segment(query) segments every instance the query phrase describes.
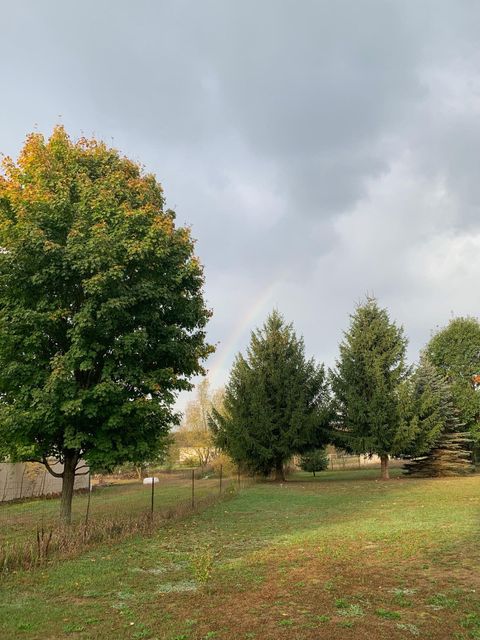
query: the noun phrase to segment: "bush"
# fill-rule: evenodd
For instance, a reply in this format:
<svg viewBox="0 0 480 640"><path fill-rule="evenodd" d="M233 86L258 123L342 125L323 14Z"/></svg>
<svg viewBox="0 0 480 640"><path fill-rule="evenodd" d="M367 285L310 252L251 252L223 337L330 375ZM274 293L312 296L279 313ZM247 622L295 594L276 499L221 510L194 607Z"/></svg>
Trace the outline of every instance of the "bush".
<svg viewBox="0 0 480 640"><path fill-rule="evenodd" d="M316 449L306 453L301 457L300 462L300 468L304 471L308 472L312 472L314 476L316 472L322 471L328 469L329 460L328 455L325 448L320 449Z"/></svg>
<svg viewBox="0 0 480 640"><path fill-rule="evenodd" d="M237 471L237 467L233 461L228 455L224 453L220 453L211 461L211 465L217 477L220 473L220 467L222 467L222 473L224 477L232 476L236 475Z"/></svg>

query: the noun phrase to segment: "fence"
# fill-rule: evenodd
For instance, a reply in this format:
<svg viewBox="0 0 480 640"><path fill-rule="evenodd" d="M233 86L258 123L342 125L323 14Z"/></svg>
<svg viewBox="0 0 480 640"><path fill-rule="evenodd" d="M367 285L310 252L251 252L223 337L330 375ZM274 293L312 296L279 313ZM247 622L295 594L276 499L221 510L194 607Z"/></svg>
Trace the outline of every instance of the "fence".
<svg viewBox="0 0 480 640"><path fill-rule="evenodd" d="M254 481L238 473L225 475L221 467L217 475L198 469L169 472L160 472L152 474L159 481L148 484L135 480L120 480L102 477L93 477L90 487L75 494L72 503L72 526L66 527L59 522L59 497L44 496L32 500L0 503L0 574L17 566L29 567L37 565L57 551L63 556L76 553L93 542L109 541L133 533L153 530L167 519L190 512L205 505L213 503L224 496L235 493Z"/></svg>
<svg viewBox="0 0 480 640"><path fill-rule="evenodd" d="M329 462L329 470L350 469L380 467L380 460L379 456L375 455L370 456L366 455L354 455L344 454L340 452L328 454ZM397 466L402 464L404 462L392 459L390 463L393 466Z"/></svg>
<svg viewBox="0 0 480 640"><path fill-rule="evenodd" d="M43 464L35 463L0 463L0 503L15 500L58 494L61 490L61 479L49 474ZM75 490L84 489L88 487L89 483L88 477L84 475L78 475L75 480ZM52 461L52 466L56 472L61 472L63 468L61 464L54 464Z"/></svg>

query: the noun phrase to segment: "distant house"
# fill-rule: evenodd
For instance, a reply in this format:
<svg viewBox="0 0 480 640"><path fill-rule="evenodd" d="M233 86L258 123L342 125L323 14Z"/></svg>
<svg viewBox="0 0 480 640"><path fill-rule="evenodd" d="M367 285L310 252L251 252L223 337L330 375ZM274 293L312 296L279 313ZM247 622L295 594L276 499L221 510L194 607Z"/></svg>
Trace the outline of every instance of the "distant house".
<svg viewBox="0 0 480 640"><path fill-rule="evenodd" d="M0 502L5 502L25 498L29 498L59 494L62 487L62 479L54 477L45 469L44 465L37 463L13 463L5 462L0 464ZM87 475L76 476L74 488L76 490L88 488L89 484L88 473ZM58 463L51 466L56 472L62 472L62 465Z"/></svg>

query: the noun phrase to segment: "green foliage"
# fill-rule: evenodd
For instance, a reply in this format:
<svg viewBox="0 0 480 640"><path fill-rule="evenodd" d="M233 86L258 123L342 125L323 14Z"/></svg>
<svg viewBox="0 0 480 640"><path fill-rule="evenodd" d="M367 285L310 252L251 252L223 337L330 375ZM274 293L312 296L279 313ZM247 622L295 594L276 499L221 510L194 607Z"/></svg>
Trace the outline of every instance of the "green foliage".
<svg viewBox="0 0 480 640"><path fill-rule="evenodd" d="M259 483L226 502L220 502L202 512L201 516L173 521L151 533L92 548L88 554L45 565L41 571L20 572L0 581L0 638L64 638L64 624L86 625L91 618L85 637L106 640L131 637L129 621L135 621L134 629L148 617L152 638L171 639L184 632L191 640L202 638L209 629L220 629L219 637L234 639L282 637L276 623L284 614L296 624L287 638L322 638L343 637L336 628L340 621L352 621L359 628L358 637L366 630L372 638L392 637L453 638L480 628L477 577L471 570L466 581L464 566L478 568L479 549L475 533L478 529L478 483L468 478L442 479L432 483L415 479L386 486L375 482L373 470L324 472L334 481L304 482L304 473L284 491L268 483ZM215 557L212 579L192 598L197 583L192 578L191 551L210 545ZM367 617L344 617L334 604L337 598L361 605ZM459 602L457 609L435 599L435 604L448 606L432 610L430 597L440 593ZM398 626L402 621L375 615L376 610L398 611L405 620L403 634ZM396 601L400 592L411 602L407 610L401 609ZM254 600L256 608L239 612L239 607ZM306 588L294 588L300 576ZM164 600L170 605L159 609L158 600ZM111 487L112 491L126 491L125 487ZM19 503L15 508L24 509L30 506ZM272 623L265 633L265 620ZM82 606L75 606L82 597Z"/></svg>
<svg viewBox="0 0 480 640"><path fill-rule="evenodd" d="M431 339L426 348L426 352L430 360L447 379L451 385L454 402L459 414L459 420L470 433L478 448L480 441L480 393L473 380L473 376L480 374L480 322L475 318L465 318L461 317L453 319L445 328L438 331Z"/></svg>
<svg viewBox="0 0 480 640"><path fill-rule="evenodd" d="M399 619L402 617L401 616L398 612L384 609L380 608L375 611L376 615L384 619Z"/></svg>
<svg viewBox="0 0 480 640"><path fill-rule="evenodd" d="M194 578L197 583L203 586L207 584L211 579L214 563L214 553L211 546L208 544L204 547L196 547L190 558L191 567Z"/></svg>
<svg viewBox="0 0 480 640"><path fill-rule="evenodd" d="M211 351L205 340L205 326L211 312L206 309L202 293L203 275L188 229L175 226L175 213L165 209L163 191L153 175L144 174L140 166L95 140L71 141L61 126L56 128L48 141L38 134L30 135L16 164L7 158L0 180L0 346L1 438L18 458L44 459L49 456L76 461L82 456L93 467L110 468L125 461L140 461L157 458L164 448L169 427L178 420L172 408L177 391L190 388L189 377L202 372L201 362Z"/></svg>
<svg viewBox="0 0 480 640"><path fill-rule="evenodd" d="M454 403L451 385L423 353L419 365L412 376L403 386L404 413L399 440L405 443L403 454L414 459L405 464L405 472L421 476L436 476L459 475L472 471L470 452L467 450L471 440L462 431L458 416L459 412Z"/></svg>
<svg viewBox="0 0 480 640"><path fill-rule="evenodd" d="M451 387L446 379L436 368L425 353L421 355L419 364L409 379L405 381L401 391L403 405L402 426L399 432L399 441L404 443L402 454L415 457L426 454L439 442L443 431L451 432L460 430L458 414L453 402Z"/></svg>
<svg viewBox="0 0 480 640"><path fill-rule="evenodd" d="M351 324L340 346L340 354L336 369L331 376L337 413L337 427L336 434L337 444L355 453L377 454L381 456L395 455L404 447L399 438L401 423L401 403L399 395L399 389L407 374L405 355L407 341L403 334L403 330L390 321L387 311L379 307L375 299L367 298L365 303L358 306L351 318Z"/></svg>
<svg viewBox="0 0 480 640"><path fill-rule="evenodd" d="M329 461L328 455L325 448L317 449L307 452L302 455L300 461L300 468L304 471L314 473L321 471L328 469Z"/></svg>
<svg viewBox="0 0 480 640"><path fill-rule="evenodd" d="M281 315L274 310L262 328L252 332L250 344L246 356L238 355L232 369L224 400L224 415L214 409L212 413L212 424L217 445L228 453L235 463L248 470L266 475L275 470L278 478L283 477L283 465L294 453L301 453L325 442L325 430L329 417L327 388L323 366L317 366L313 360L306 360L303 339L297 338L291 324L286 324Z"/></svg>
<svg viewBox="0 0 480 640"><path fill-rule="evenodd" d="M471 451L468 449L471 444L471 440L466 433L460 432L447 432L442 433L439 438L438 443L425 455L415 458L404 465L405 470L408 474L423 477L431 477L456 476L471 473L474 469L471 459Z"/></svg>

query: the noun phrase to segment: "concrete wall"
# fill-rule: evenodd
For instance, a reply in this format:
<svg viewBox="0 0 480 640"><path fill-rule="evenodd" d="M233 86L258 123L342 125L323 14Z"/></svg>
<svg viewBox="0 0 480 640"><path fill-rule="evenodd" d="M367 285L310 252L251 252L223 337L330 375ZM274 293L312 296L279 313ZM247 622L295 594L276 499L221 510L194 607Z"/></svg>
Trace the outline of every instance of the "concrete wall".
<svg viewBox="0 0 480 640"><path fill-rule="evenodd" d="M61 492L62 478L57 478L48 473L43 465L36 463L0 463L0 502L4 502L22 498L35 497L46 495L57 494ZM75 490L88 488L88 475L82 475L75 478ZM58 464L52 466L53 470L57 472L62 472L62 465Z"/></svg>

